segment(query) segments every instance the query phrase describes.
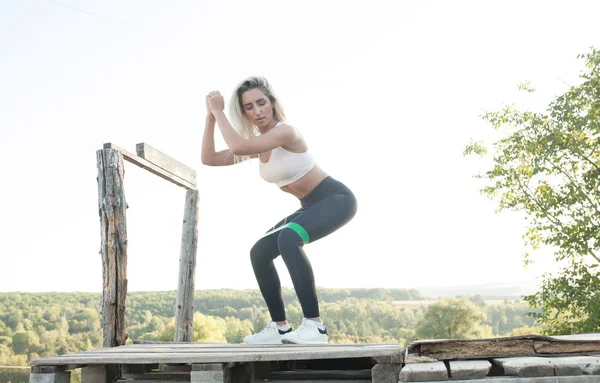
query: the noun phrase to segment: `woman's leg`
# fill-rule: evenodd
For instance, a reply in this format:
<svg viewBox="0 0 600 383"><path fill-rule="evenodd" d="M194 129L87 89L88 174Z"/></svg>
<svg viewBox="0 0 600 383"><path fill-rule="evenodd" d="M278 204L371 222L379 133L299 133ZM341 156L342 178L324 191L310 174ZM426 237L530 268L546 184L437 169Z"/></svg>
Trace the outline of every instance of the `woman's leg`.
<svg viewBox="0 0 600 383"><path fill-rule="evenodd" d="M255 276L262 294L271 316L273 322L285 322L286 318L283 300L282 297L280 280L273 262L280 254L278 246L278 238L279 230L267 235L266 235L255 243L250 252L251 261ZM289 222L300 213L296 212L282 220L269 231L274 230Z"/></svg>
<svg viewBox="0 0 600 383"><path fill-rule="evenodd" d="M313 242L330 234L343 226L353 218L356 213L357 207L356 199L352 193L331 194L318 202L306 208L281 229L277 238L277 247L288 269L305 317L310 318L319 318L319 310L313 271L309 261L303 249L305 243Z"/></svg>

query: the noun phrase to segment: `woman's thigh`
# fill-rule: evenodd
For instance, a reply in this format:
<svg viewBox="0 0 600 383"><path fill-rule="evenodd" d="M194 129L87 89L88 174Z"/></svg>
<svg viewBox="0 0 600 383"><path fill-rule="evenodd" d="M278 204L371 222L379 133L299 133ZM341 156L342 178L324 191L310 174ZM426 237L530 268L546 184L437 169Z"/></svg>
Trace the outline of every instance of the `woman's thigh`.
<svg viewBox="0 0 600 383"><path fill-rule="evenodd" d="M353 218L357 210L357 204L356 199L353 194L343 193L331 195L305 209L299 214L292 219L292 222L302 227L306 232L307 238L303 238L305 243L313 242L332 233L346 224Z"/></svg>

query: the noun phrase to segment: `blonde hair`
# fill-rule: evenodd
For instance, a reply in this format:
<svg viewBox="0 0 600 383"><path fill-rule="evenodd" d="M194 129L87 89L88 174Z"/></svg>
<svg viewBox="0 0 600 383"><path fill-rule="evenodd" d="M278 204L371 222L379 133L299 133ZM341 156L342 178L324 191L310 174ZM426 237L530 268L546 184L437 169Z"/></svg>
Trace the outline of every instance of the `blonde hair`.
<svg viewBox="0 0 600 383"><path fill-rule="evenodd" d="M285 121L286 116L283 107L276 97L272 87L268 82L266 78L258 76L252 76L245 79L236 86L230 100L229 111L232 126L242 137L247 138L257 136L260 132L257 126L246 118L242 102L242 96L247 90L258 89L264 93L269 99L273 107L273 116L276 121ZM234 156L234 161L239 162L250 158L250 156Z"/></svg>

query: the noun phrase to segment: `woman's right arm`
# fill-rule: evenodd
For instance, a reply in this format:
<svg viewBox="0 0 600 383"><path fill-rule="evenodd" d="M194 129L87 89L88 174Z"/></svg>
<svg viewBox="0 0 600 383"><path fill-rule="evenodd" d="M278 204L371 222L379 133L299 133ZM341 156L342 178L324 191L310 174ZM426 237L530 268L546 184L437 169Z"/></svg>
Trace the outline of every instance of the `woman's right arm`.
<svg viewBox="0 0 600 383"><path fill-rule="evenodd" d="M215 150L214 132L216 120L213 114L208 110L205 123L205 128L203 136L201 154L201 160L204 165L215 166L225 166L234 164L234 154L228 149L217 152Z"/></svg>

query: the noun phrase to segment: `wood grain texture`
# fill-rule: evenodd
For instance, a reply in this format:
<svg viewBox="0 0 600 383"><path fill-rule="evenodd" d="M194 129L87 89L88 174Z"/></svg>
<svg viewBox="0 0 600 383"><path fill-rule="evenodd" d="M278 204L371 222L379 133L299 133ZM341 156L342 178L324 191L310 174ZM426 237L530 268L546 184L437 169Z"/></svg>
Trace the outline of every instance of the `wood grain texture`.
<svg viewBox="0 0 600 383"><path fill-rule="evenodd" d="M196 259L198 240L198 215L199 195L198 190L188 190L186 194L179 264L178 290L176 299L175 326L174 341L179 342L193 342L193 337L194 292L195 286L195 279Z"/></svg>
<svg viewBox="0 0 600 383"><path fill-rule="evenodd" d="M31 361L31 365L54 365L77 364L87 365L116 363L121 364L178 363L208 363L241 362L320 359L389 357L394 360L403 360L404 350L396 345L359 344L310 346L306 345L265 345L261 347L254 345L198 345L192 344L160 345L128 345L63 355L56 357L35 359Z"/></svg>
<svg viewBox="0 0 600 383"><path fill-rule="evenodd" d="M138 143L136 146L136 152L138 156L152 163L166 171L183 179L196 186L196 171L192 169L180 162L147 144L145 143Z"/></svg>
<svg viewBox="0 0 600 383"><path fill-rule="evenodd" d="M122 154L118 151L113 149L105 149L97 151L98 185L98 206L101 234L101 254L103 269L103 296L102 311L103 347L111 347L125 344L128 336L125 330L125 305L127 289L127 237L126 214L127 206L124 189L124 171Z"/></svg>
<svg viewBox="0 0 600 383"><path fill-rule="evenodd" d="M104 148L118 150L122 155L125 160L151 172L152 173L162 178L188 190L192 190L196 189L196 185L176 175L171 173L148 161L112 143L105 143Z"/></svg>

